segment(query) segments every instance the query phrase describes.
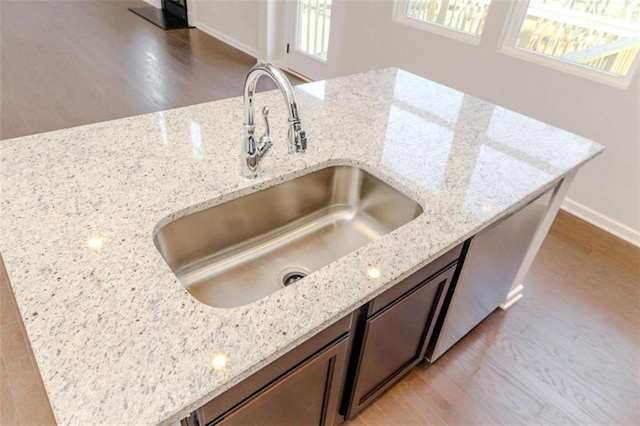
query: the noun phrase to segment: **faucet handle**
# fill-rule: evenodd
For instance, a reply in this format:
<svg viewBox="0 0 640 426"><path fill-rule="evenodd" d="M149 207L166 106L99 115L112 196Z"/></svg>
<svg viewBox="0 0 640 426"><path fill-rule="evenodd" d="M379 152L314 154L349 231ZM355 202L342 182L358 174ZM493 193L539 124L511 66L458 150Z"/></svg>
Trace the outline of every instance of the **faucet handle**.
<svg viewBox="0 0 640 426"><path fill-rule="evenodd" d="M290 121L289 132L288 136L289 142L289 153L302 153L306 152L307 146L307 141L306 132L301 128L301 124L299 120L294 121Z"/></svg>
<svg viewBox="0 0 640 426"><path fill-rule="evenodd" d="M297 152L302 153L306 152L307 148L307 140L306 133L305 131L300 129L296 133L296 142Z"/></svg>
<svg viewBox="0 0 640 426"><path fill-rule="evenodd" d="M270 135L270 128L268 119L269 109L266 105L262 110L262 114L264 119L265 127L265 133L260 139L261 144L272 144L272 141Z"/></svg>
<svg viewBox="0 0 640 426"><path fill-rule="evenodd" d="M269 137L270 135L270 130L269 123L268 119L269 109L266 105L262 110L262 114L264 119L266 131L265 130L265 135Z"/></svg>
<svg viewBox="0 0 640 426"><path fill-rule="evenodd" d="M258 153L261 158L266 154L273 144L272 140L270 136L270 128L268 119L269 109L266 105L262 110L262 114L264 119L265 125L265 134L260 138L260 142L258 148Z"/></svg>

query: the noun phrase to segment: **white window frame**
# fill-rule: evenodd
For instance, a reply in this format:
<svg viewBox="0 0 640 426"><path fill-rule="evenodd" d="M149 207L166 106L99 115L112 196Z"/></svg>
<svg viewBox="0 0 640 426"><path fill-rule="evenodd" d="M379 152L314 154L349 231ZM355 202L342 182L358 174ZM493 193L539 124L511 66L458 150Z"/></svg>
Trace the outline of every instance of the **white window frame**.
<svg viewBox="0 0 640 426"><path fill-rule="evenodd" d="M409 0L396 0L394 6L393 17L393 21L409 26L430 32L474 45L480 45L482 36L466 32L433 22L426 21L411 17L407 15L407 9Z"/></svg>
<svg viewBox="0 0 640 426"><path fill-rule="evenodd" d="M634 63L626 76L619 75L611 73L574 62L532 51L522 48L516 46L517 37L526 14L530 0L517 0L512 2L508 17L505 23L498 52L513 57L560 71L606 84L623 89L628 88L634 76L638 69L640 61L640 54L636 56Z"/></svg>

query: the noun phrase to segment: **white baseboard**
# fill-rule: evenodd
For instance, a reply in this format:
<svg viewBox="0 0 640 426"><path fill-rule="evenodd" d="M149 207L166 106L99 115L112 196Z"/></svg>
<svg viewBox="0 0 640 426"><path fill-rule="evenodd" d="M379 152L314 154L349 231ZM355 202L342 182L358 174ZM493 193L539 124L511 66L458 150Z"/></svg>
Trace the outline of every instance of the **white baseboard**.
<svg viewBox="0 0 640 426"><path fill-rule="evenodd" d="M198 29L235 48L242 51L247 54L257 59L260 56L257 50L249 46L223 34L212 28L196 20L193 25Z"/></svg>
<svg viewBox="0 0 640 426"><path fill-rule="evenodd" d="M285 60L281 59L275 59L271 61L271 62L279 68L286 70L287 68L287 64Z"/></svg>
<svg viewBox="0 0 640 426"><path fill-rule="evenodd" d="M286 67L280 67L287 70L286 71L307 83L309 82L313 82L315 80L310 79L310 78L299 73Z"/></svg>
<svg viewBox="0 0 640 426"><path fill-rule="evenodd" d="M561 206L562 209L610 233L615 236L624 240L636 246L640 247L640 231L635 230L606 216L566 197Z"/></svg>
<svg viewBox="0 0 640 426"><path fill-rule="evenodd" d="M519 284L509 292L505 301L503 304L499 305L499 308L505 311L511 307L520 300L523 296L523 292L524 288L522 284Z"/></svg>

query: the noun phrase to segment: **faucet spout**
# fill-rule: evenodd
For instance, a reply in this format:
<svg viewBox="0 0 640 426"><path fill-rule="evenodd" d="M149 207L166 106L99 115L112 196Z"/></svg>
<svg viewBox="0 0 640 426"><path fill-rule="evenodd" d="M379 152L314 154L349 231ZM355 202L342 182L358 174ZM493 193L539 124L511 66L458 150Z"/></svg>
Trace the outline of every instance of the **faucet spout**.
<svg viewBox="0 0 640 426"><path fill-rule="evenodd" d="M288 114L288 149L289 153L302 153L306 151L307 145L306 133L302 128L294 92L290 82L281 70L272 64L268 63L258 63L250 70L245 79L244 86L244 120L245 134L242 146L242 155L241 168L243 176L249 178L257 177L260 160L272 145L271 139L268 133L257 142L254 134L255 130L255 108L254 101L257 82L261 76L267 76L276 83L284 98ZM268 120L265 113L265 120L268 130Z"/></svg>

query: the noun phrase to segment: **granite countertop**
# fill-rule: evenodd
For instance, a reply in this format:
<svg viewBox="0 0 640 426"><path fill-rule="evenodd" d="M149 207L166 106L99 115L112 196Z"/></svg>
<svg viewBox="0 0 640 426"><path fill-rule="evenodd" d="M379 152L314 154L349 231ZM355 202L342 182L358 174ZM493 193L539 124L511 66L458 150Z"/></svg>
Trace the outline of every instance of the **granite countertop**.
<svg viewBox="0 0 640 426"><path fill-rule="evenodd" d="M173 423L377 295L422 266L559 181L602 150L601 145L398 69L383 70L298 86L295 90L310 146L306 155L287 155L284 101L278 91L257 94L257 108L270 104L274 146L263 162L263 172L257 180L246 180L239 175L243 109L241 97L0 142L1 203L0 248L55 416L60 425ZM218 309L199 303L183 288L154 246L153 234L158 224L336 163L360 166L418 201L425 212L410 223L313 273L296 284L249 305L233 309ZM229 359L224 369L213 369L212 359L221 353ZM374 264L382 274L372 279L366 272Z"/></svg>

